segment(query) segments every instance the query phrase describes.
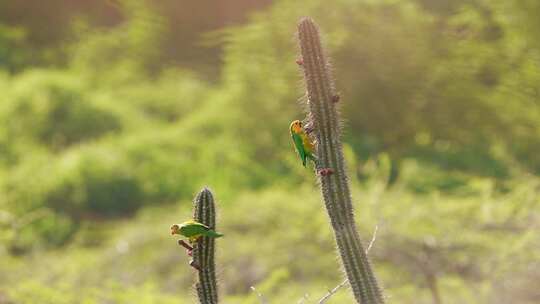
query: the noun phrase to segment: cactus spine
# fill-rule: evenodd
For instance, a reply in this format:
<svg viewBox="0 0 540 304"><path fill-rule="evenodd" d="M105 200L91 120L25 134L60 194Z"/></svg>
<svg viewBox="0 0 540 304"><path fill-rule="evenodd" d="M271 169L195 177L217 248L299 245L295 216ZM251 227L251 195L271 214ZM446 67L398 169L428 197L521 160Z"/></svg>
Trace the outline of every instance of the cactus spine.
<svg viewBox="0 0 540 304"><path fill-rule="evenodd" d="M339 97L336 93L329 66L322 48L316 24L309 18L302 18L298 25L298 37L300 46L301 58L307 92L307 101L313 125L313 132L317 141L317 171L326 209L329 215L340 255L350 284L357 302L364 304L375 304L384 303L382 295L357 231L353 213L353 209L340 138L339 116L336 107Z"/></svg>
<svg viewBox="0 0 540 304"><path fill-rule="evenodd" d="M218 304L218 292L216 278L214 257L215 253L215 242L214 238L202 237L194 244L193 251L193 262L199 267L198 274L198 281L195 286L198 297L201 304ZM205 188L199 192L194 201L194 220L204 224L215 230L216 226L214 197L209 189Z"/></svg>

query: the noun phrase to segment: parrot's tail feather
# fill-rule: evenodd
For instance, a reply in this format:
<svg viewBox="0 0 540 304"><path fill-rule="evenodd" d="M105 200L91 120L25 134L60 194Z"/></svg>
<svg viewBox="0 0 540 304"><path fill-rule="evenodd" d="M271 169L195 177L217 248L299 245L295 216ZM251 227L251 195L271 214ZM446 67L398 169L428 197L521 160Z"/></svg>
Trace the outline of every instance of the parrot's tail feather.
<svg viewBox="0 0 540 304"><path fill-rule="evenodd" d="M220 233L210 230L208 231L207 231L206 235L209 237L216 238L223 237L224 235Z"/></svg>

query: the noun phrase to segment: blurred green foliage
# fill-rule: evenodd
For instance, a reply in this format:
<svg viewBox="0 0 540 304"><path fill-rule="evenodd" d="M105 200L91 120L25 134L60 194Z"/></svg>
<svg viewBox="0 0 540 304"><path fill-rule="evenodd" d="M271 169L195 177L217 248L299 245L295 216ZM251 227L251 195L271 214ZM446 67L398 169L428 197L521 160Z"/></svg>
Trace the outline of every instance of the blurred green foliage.
<svg viewBox="0 0 540 304"><path fill-rule="evenodd" d="M24 30L20 28L7 26L0 23L0 67L11 70L16 69L20 65L24 63L25 57L25 51L20 49L21 43L24 40L25 34Z"/></svg>
<svg viewBox="0 0 540 304"><path fill-rule="evenodd" d="M69 7L53 0L46 8L30 1L0 4L0 251L0 281L0 302L31 303L187 303L191 272L167 232L168 225L190 215L189 200L200 186L210 185L218 197L219 220L228 237L218 244L225 303L258 303L249 286L253 285L275 303L291 302L308 293L312 302L340 282L333 241L310 171L300 167L286 131L290 121L301 117L300 71L296 65L295 25L299 16L310 15L321 25L334 67L341 96L347 156L362 235L366 241L377 224L380 231L371 254L389 296L401 303L433 303L438 296L445 303L537 303L534 284L538 279L539 243L533 232L539 221L540 125L540 52L537 1L337 0L330 5L324 1L275 1L267 8L251 15L245 23L201 35L240 18L248 7L261 7L269 1L253 4L233 0L220 16L207 2L150 2L131 0L111 3L75 1ZM347 292L339 291L328 304L352 301ZM39 9L58 18L29 18ZM182 3L196 8L193 17L178 8ZM23 9L29 12L20 22L14 19ZM207 23L199 16L216 17Z"/></svg>
<svg viewBox="0 0 540 304"><path fill-rule="evenodd" d="M479 303L534 303L534 293L526 292L534 289L537 276L538 240L530 210L538 210L538 182L516 180L515 190L505 195L495 194L492 180L476 179L470 183L467 195L457 196L441 195L435 192L428 195L418 195L399 182L389 190L386 186L384 169L374 167L371 178L364 184L353 183L353 196L359 197L357 218L361 232L367 242L377 224L377 237L370 252L377 272L385 284L388 296L402 303L432 303L431 283L435 282L440 297L448 301ZM147 207L128 221L88 223L82 226L69 247L60 252L37 250L23 259L7 256L0 261L0 268L11 275L0 277L0 286L10 286L3 292L16 301L25 302L86 301L90 303L119 302L153 303L159 300L192 303L188 290L194 276L188 265L189 258L167 233L169 224L190 216L192 212L189 202L176 206ZM319 194L313 185L304 185L291 192L280 186L239 194L233 202L219 199L220 225L229 235L218 243L218 263L221 269L220 278L225 303L260 303L249 287L253 285L271 301L280 303L300 299L306 292L312 302L343 280L336 266L333 237L325 215L321 210ZM341 303L353 300L344 288L328 303ZM404 177L418 173L414 164L405 164Z"/></svg>
<svg viewBox="0 0 540 304"><path fill-rule="evenodd" d="M74 80L72 75L56 71L32 71L19 76L10 83L11 94L2 96L5 101L2 111L2 120L7 122L5 131L8 138L34 140L52 150L58 150L77 143L93 139L120 128L119 119L105 109L101 109L87 100L79 80Z"/></svg>

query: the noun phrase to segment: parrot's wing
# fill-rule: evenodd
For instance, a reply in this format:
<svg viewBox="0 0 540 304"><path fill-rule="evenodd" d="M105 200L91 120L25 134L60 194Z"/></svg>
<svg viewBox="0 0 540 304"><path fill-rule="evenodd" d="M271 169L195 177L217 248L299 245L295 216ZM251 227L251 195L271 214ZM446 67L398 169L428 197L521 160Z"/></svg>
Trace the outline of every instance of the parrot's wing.
<svg viewBox="0 0 540 304"><path fill-rule="evenodd" d="M189 220L185 222L180 225L181 227L186 226L199 226L203 227L207 229L209 229L209 227L201 223L194 220Z"/></svg>
<svg viewBox="0 0 540 304"><path fill-rule="evenodd" d="M206 230L210 229L207 225L200 223L197 222L196 225Z"/></svg>
<svg viewBox="0 0 540 304"><path fill-rule="evenodd" d="M292 133L292 137L296 150L297 150L304 165L305 167L306 156L306 152L303 145L303 141L300 135L295 133Z"/></svg>
<svg viewBox="0 0 540 304"><path fill-rule="evenodd" d="M193 226L194 231L195 231L199 234L204 234L208 231L211 230L208 226L199 223L199 225L197 225Z"/></svg>

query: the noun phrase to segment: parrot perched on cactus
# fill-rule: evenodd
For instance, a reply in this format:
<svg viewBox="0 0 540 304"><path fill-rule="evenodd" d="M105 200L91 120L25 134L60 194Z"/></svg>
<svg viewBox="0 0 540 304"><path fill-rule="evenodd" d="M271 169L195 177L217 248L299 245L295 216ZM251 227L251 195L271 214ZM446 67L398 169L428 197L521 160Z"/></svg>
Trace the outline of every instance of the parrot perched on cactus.
<svg viewBox="0 0 540 304"><path fill-rule="evenodd" d="M205 236L213 238L218 238L223 236L223 234L217 232L211 229L207 226L203 224L193 220L189 220L180 224L175 224L171 226L171 235L177 234L186 237L192 244L196 242L200 237Z"/></svg>
<svg viewBox="0 0 540 304"><path fill-rule="evenodd" d="M302 161L303 166L306 167L306 161L309 159L316 163L317 159L314 154L314 146L308 135L306 133L302 126L302 121L296 120L291 123L290 127L290 131L292 139L293 139L293 143Z"/></svg>

